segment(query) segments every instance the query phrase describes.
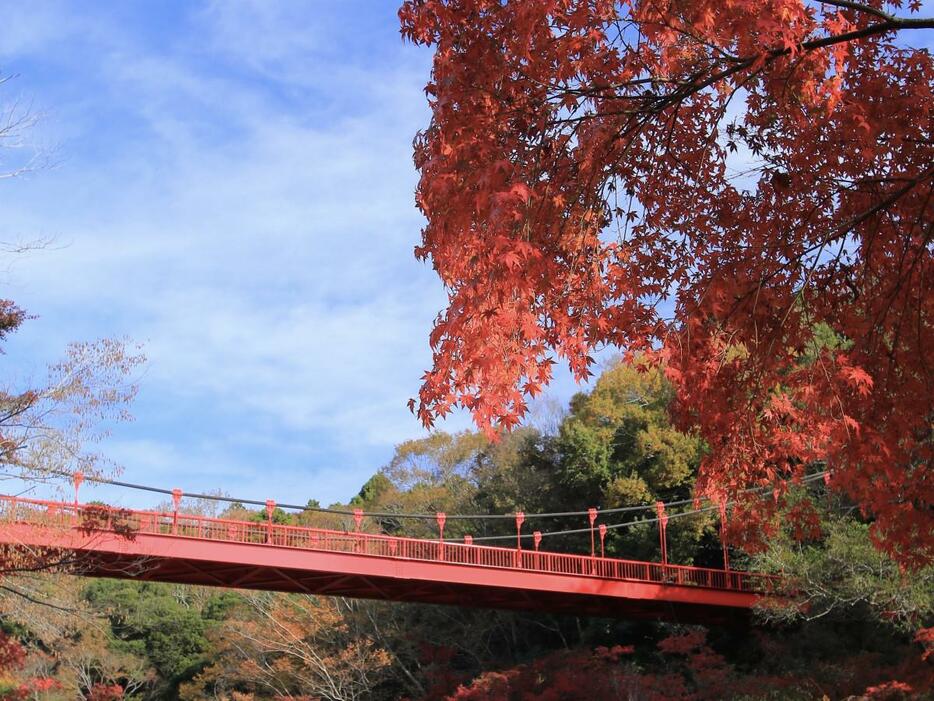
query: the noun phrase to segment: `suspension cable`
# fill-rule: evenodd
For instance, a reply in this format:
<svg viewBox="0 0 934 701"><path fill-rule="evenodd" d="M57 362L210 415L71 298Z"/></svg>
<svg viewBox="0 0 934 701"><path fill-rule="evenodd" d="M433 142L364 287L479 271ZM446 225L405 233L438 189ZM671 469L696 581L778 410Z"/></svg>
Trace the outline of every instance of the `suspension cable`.
<svg viewBox="0 0 934 701"><path fill-rule="evenodd" d="M428 520L437 520L437 514L367 511L329 508L317 506L276 503L279 508L300 511L307 511L345 516L359 516L374 518ZM161 494L172 497L176 494L174 490L90 475L85 475L83 479L90 482ZM245 505L266 506L266 501L181 491L181 497ZM446 514L446 520L482 520L515 519L516 513L502 514ZM524 513L526 519L562 518L580 516L589 516L589 510L577 511L534 513ZM596 510L598 514L631 513L657 509L657 503ZM659 521L655 518L607 525L607 530L643 523L653 523ZM696 499L690 498L660 503L666 509L695 503ZM557 535L590 532L589 528L544 532L541 535ZM828 475L829 471L825 470L802 478L800 483L808 483ZM737 494L762 492L775 488L768 485L740 490ZM670 514L671 518L709 510L717 507L704 507L698 509ZM73 473L57 470L50 470L51 474L69 478L74 477ZM517 536L484 536L473 540L486 540L512 538ZM531 533L519 537L532 537Z"/></svg>
<svg viewBox="0 0 934 701"><path fill-rule="evenodd" d="M658 523L662 518L656 517L605 525L607 531L649 524ZM720 509L718 503L708 506L667 514L666 519L676 519ZM517 537L524 538L534 538L534 533L525 533L527 534L492 536L481 536L472 538L473 542L483 541L487 542L505 540L514 541ZM578 528L555 531L544 531L538 534L543 537L550 536L590 533L592 528ZM800 481L801 484L808 484L824 477L830 471L824 471L803 477ZM739 493L747 493L756 491L761 493L766 491L772 487L759 487L746 489ZM735 504L738 500L725 501L726 507ZM607 513L608 510L600 513Z"/></svg>

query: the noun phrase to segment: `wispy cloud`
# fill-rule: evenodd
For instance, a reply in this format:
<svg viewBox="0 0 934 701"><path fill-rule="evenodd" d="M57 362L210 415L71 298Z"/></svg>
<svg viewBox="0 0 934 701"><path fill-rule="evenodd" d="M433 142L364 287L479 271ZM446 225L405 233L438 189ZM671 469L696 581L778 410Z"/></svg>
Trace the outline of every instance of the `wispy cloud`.
<svg viewBox="0 0 934 701"><path fill-rule="evenodd" d="M257 490L280 500L348 498L391 453L393 444L422 431L404 405L430 361L426 335L445 295L431 271L411 257L421 223L412 198L416 177L411 161L411 138L428 120L422 89L428 73L428 55L400 43L392 4L332 3L217 2L195 7L179 5L169 24L157 6L100 5L79 18L75 7L50 4L26 22L27 10L11 13L20 38L0 46L7 66L54 117L42 127L60 140L65 158L56 170L0 188L4 230L56 236L60 245L17 264L9 294L38 315L9 347L11 360L21 366L51 357L69 338L124 334L147 343L150 367L144 378L137 423L118 432L109 447L136 481L154 480L196 489ZM458 415L449 426L464 427L467 419Z"/></svg>

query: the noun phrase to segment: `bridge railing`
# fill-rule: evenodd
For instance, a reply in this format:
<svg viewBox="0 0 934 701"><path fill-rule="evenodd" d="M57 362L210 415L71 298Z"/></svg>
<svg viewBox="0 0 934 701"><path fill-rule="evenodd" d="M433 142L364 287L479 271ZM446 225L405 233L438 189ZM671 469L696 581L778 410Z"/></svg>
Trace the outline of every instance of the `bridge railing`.
<svg viewBox="0 0 934 701"><path fill-rule="evenodd" d="M763 593L781 593L784 587L781 578L766 574L627 560L604 557L518 549L384 535L208 517L198 515L122 509L100 505L34 500L0 495L0 521L24 523L81 530L87 532L111 531L132 539L137 533L343 553L483 567L504 568L554 574L724 589Z"/></svg>

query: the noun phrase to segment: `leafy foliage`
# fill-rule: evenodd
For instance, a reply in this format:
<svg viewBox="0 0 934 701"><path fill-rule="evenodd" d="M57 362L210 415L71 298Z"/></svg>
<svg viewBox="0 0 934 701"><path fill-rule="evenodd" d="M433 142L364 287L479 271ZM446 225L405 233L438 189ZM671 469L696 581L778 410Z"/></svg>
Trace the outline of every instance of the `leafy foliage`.
<svg viewBox="0 0 934 701"><path fill-rule="evenodd" d="M849 515L838 515L827 509L820 516L818 537L803 542L787 529L771 542L769 548L752 559L752 566L758 569L780 573L794 581L803 594L792 606L764 609L763 613L767 619L790 621L805 618L811 620L828 616L853 620L864 617L911 632L934 621L934 565L910 573L903 570L888 556L873 547L867 525Z"/></svg>
<svg viewBox="0 0 934 701"><path fill-rule="evenodd" d="M208 645L205 635L206 626L200 612L174 598L170 588L117 580L96 580L89 585L85 593L86 599L109 617L114 649L145 655L162 679L172 683L198 670Z"/></svg>
<svg viewBox="0 0 934 701"><path fill-rule="evenodd" d="M928 468L934 460L931 420L934 413L932 261L934 59L919 43L919 30L934 28L934 19L916 16L921 3L786 0L657 2L653 0L407 0L399 11L405 38L435 48L432 78L426 88L433 119L415 143L415 162L421 174L416 201L428 220L415 255L431 262L448 291L448 303L430 336L434 359L419 393L416 412L427 426L459 403L489 432L514 427L551 376L555 356L565 359L578 379L590 375L592 349L607 345L654 354L676 386L679 427L697 429L709 448L701 464L699 490L712 496L735 495L749 485L777 485L820 461L833 467L832 485L873 516L873 538L904 565L924 565L934 558L932 493ZM574 429L585 459L600 463L605 456ZM821 327L846 341L834 348L813 343Z"/></svg>
<svg viewBox="0 0 934 701"><path fill-rule="evenodd" d="M690 495L701 455L701 444L698 439L680 432L671 426L668 410L674 392L660 370L619 363L603 374L590 394L579 394L571 401L571 412L560 428L557 446L561 455L559 480L571 491L579 493L578 503L618 506L650 503L656 499L671 499Z"/></svg>
<svg viewBox="0 0 934 701"><path fill-rule="evenodd" d="M4 446L0 458L4 469L24 478L46 478L50 475L79 471L89 474L113 470L116 466L90 447L107 436L111 424L131 419L128 407L139 390L132 376L145 360L143 355L123 340L101 339L94 342L69 344L64 360L50 366L47 380L38 387L0 390L0 443Z"/></svg>
<svg viewBox="0 0 934 701"><path fill-rule="evenodd" d="M656 648L663 663L646 667L633 661L635 649L631 646L598 647L594 650L582 650L552 654L527 665L500 672L488 672L446 698L452 701L463 701L495 698L511 701L550 701L592 698L609 699L644 699L654 701L673 699L692 700L738 698L755 689L794 690L795 679L766 676L742 676L722 656L708 646L704 630L693 630L673 634L659 641Z"/></svg>
<svg viewBox="0 0 934 701"><path fill-rule="evenodd" d="M113 423L131 419L128 406L138 390L132 376L146 358L124 340L102 339L94 342L69 344L64 359L49 366L46 382L28 385L21 380L8 379L0 388L0 479L11 477L28 480L48 480L78 472L98 474L118 470L116 466L92 447L106 437ZM48 569L75 571L82 559L47 547L29 547L7 543L0 546L0 573L25 573ZM29 317L9 300L0 300L0 343ZM94 514L83 526L93 529L95 520L111 518L121 536L132 537L132 530L118 512L106 510ZM3 589L29 599L28 588L8 584Z"/></svg>
<svg viewBox="0 0 934 701"><path fill-rule="evenodd" d="M390 659L364 632L355 629L352 617L342 615L345 602L314 597L262 594L242 594L239 606L227 625L218 629L214 642L214 662L183 688L181 698L190 699L203 698L204 689L253 693L259 690L270 690L280 698L312 698L336 701L368 697L385 678Z"/></svg>
<svg viewBox="0 0 934 701"><path fill-rule="evenodd" d="M0 701L25 701L50 691L56 690L59 686L56 681L47 677L41 677L29 675L24 676L17 674L25 665L27 657L26 651L21 643L4 632L0 632Z"/></svg>

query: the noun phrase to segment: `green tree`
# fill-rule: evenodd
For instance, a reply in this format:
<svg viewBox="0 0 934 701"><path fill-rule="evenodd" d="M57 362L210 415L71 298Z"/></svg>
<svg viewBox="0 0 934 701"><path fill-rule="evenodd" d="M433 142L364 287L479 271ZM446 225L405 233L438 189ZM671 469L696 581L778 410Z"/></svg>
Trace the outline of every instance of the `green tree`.
<svg viewBox="0 0 934 701"><path fill-rule="evenodd" d="M802 533L800 526L780 528L766 550L753 556L751 564L755 569L780 573L795 583L800 596L786 605L761 608L764 619L788 623L825 618L852 623L861 620L908 634L934 624L934 565L912 572L904 571L893 558L874 547L870 532L870 524L859 519L846 504L825 495L817 495L805 501L804 495L797 494L789 509L803 508L810 512L813 526L808 533Z"/></svg>
<svg viewBox="0 0 934 701"><path fill-rule="evenodd" d="M636 361L632 364L618 362L601 375L591 392L577 394L571 401L570 410L553 442L551 457L555 462L554 506L578 510L593 507L605 509L653 504L656 500L667 501L691 498L704 446L698 437L679 431L672 426L669 410L674 397L673 389L665 377L663 369ZM608 531L607 553L634 559L655 559L659 548L658 526L650 522L657 515L650 509L614 516L614 521L633 520L633 526ZM673 561L688 564L700 557L715 558L716 551L714 523L710 515L701 515L672 519L669 528L669 553Z"/></svg>
<svg viewBox="0 0 934 701"><path fill-rule="evenodd" d="M558 479L577 500L578 505L613 507L648 503L655 499L668 499L688 496L692 487L702 453L701 440L672 428L668 410L675 393L660 369L646 365L617 363L599 378L592 392L575 396L571 402L571 411L561 426L557 442L560 458Z"/></svg>
<svg viewBox="0 0 934 701"><path fill-rule="evenodd" d="M355 507L366 506L377 501L383 495L393 489L393 483L382 473L376 473L364 484L358 493L350 501L350 505Z"/></svg>
<svg viewBox="0 0 934 701"><path fill-rule="evenodd" d="M206 623L200 612L196 608L184 605L172 594L174 588L153 583L110 580L95 580L84 590L88 603L109 617L113 648L119 651L130 651L146 657L157 671L167 688L174 688L179 681L197 672L203 661L208 645L205 635Z"/></svg>

